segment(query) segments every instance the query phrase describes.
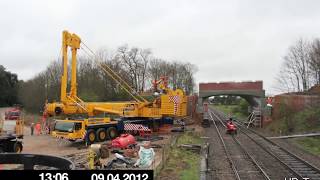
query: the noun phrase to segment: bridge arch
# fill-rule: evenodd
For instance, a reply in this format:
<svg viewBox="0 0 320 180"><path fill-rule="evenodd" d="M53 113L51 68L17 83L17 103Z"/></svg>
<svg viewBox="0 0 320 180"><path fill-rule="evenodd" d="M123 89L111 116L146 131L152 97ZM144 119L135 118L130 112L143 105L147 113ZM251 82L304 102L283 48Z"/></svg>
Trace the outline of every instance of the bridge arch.
<svg viewBox="0 0 320 180"><path fill-rule="evenodd" d="M264 104L265 91L263 88L263 82L261 81L254 81L252 82L231 82L209 83L200 83L199 86L199 102L200 106L203 102L203 101L212 96L227 95L239 96L245 99L250 105L251 106L256 108L260 108L265 105Z"/></svg>

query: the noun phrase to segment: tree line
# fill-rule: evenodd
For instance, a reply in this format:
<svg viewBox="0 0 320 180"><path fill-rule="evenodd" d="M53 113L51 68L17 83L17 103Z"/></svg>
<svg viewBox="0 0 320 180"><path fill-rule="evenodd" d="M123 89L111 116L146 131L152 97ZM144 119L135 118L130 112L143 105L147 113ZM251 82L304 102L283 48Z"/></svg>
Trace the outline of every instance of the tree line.
<svg viewBox="0 0 320 180"><path fill-rule="evenodd" d="M239 96L225 95L226 96L223 95L219 96L214 96L213 98L209 98L209 102L213 104L222 105L236 105L240 103L241 99Z"/></svg>
<svg viewBox="0 0 320 180"><path fill-rule="evenodd" d="M17 74L11 73L12 72L6 70L4 66L0 65L0 107L12 106L13 105L18 103L18 92L19 82L17 76Z"/></svg>
<svg viewBox="0 0 320 180"><path fill-rule="evenodd" d="M179 88L183 89L188 94L194 93L195 82L194 75L197 70L196 66L190 63L179 61L169 61L155 57L150 49L145 49L123 45L113 52L104 49L100 50L96 53L96 60L103 64L106 64L131 86L137 92L147 92L151 90L153 80L157 80L162 76L168 76L169 86L174 89ZM82 55L78 57L77 70L77 80L78 96L87 101L107 101L130 100L130 96L111 78L110 78L90 56ZM43 107L46 100L52 102L60 100L60 84L61 80L62 64L61 60L55 60L50 63L46 69L38 74L28 81L21 83L19 90L19 99L27 111L39 112ZM68 74L70 78L70 66Z"/></svg>
<svg viewBox="0 0 320 180"><path fill-rule="evenodd" d="M277 89L281 91L288 92L304 92L308 90L312 86L320 84L320 39L306 40L301 38L296 41L293 45L289 47L287 54L283 58L284 61L282 65L279 73L276 78L277 82Z"/></svg>

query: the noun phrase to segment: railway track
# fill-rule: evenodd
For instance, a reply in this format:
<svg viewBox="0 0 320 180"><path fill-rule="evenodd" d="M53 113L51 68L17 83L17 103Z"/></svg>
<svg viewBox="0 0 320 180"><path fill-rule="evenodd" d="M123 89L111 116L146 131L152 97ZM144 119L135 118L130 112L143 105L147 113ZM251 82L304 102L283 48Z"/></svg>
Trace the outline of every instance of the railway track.
<svg viewBox="0 0 320 180"><path fill-rule="evenodd" d="M300 179L305 179L320 180L320 169L319 169L308 162L304 160L300 157L292 153L287 149L284 148L272 141L268 139L252 129L248 129L242 122L235 121L238 127L238 132L244 135L267 153L279 162L285 168L293 174L287 176L288 179L294 177ZM216 119L217 119L223 123L221 119L226 119L226 115L216 110L212 110L211 113L215 115ZM237 139L235 136L233 139Z"/></svg>
<svg viewBox="0 0 320 180"><path fill-rule="evenodd" d="M218 120L219 121L221 125L225 127L225 124L221 121L222 120L213 113L210 113L209 115L215 127L216 131L218 134L220 141L223 146L226 155L235 177L235 179L239 180L244 179L263 179L270 180L269 176L266 173L263 169L253 157L234 136L231 136L233 140L232 142L228 141L226 141L220 133L225 131L223 130L225 129L221 130L214 119Z"/></svg>
<svg viewBox="0 0 320 180"><path fill-rule="evenodd" d="M213 119L210 113L210 116L216 129L216 131L219 137L221 143L223 147L223 149L227 158L227 160L228 160L232 170L236 179L239 180L241 179L238 172L237 167L236 169L235 164L231 157L224 140L216 123Z"/></svg>

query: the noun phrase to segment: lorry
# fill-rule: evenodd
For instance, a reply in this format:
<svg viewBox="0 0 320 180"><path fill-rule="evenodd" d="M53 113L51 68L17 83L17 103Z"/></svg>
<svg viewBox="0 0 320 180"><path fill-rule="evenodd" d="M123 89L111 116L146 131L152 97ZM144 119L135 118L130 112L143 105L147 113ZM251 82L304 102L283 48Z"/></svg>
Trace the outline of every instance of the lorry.
<svg viewBox="0 0 320 180"><path fill-rule="evenodd" d="M129 101L105 102L84 102L81 98L77 96L77 51L83 43L78 35L63 31L62 36L62 57L63 69L61 77L60 98L60 102L46 103L44 112L44 116L57 117L61 119L55 119L55 124L51 132L52 136L73 141L82 139L91 144L97 141L103 141L108 138L112 139L118 136L119 133L125 130L124 123L135 123L144 124L148 126L158 127L162 123L170 121L174 118L180 118L186 116L187 106L187 97L182 89L171 90L168 86L167 77L162 77L158 80L153 81L153 84L156 97L153 101L148 101L138 93L114 71L107 65L101 61L96 61L97 65L123 89L124 89L133 100ZM67 94L68 80L68 49L71 48L71 75L70 92ZM96 57L94 53L85 45L81 48L86 48Z"/></svg>
<svg viewBox="0 0 320 180"><path fill-rule="evenodd" d="M19 119L21 114L21 110L19 106L18 105L14 106L16 107L10 108L9 109L5 111L5 120L17 120Z"/></svg>
<svg viewBox="0 0 320 180"><path fill-rule="evenodd" d="M20 117L19 119L13 120L8 120L0 119L0 153L7 152L12 152L19 153L22 151L23 147L22 141L23 137L23 133L24 123L22 119Z"/></svg>

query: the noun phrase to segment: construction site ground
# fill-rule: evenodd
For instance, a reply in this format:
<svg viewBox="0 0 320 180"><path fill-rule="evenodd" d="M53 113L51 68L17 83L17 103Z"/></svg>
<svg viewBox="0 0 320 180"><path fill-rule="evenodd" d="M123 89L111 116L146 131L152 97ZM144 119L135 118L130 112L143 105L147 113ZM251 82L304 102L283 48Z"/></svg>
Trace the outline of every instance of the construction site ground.
<svg viewBox="0 0 320 180"><path fill-rule="evenodd" d="M69 159L75 163L76 169L80 169L87 168L88 160L87 161L88 155L88 149L83 141L71 142L67 140L59 140L47 134L36 135L36 133L31 137L31 130L29 125L31 120L27 120L24 128L23 149L22 153L39 154L49 155L63 157ZM162 133L158 135L164 138L161 140L153 141L152 144L160 147L154 149L156 154L155 161L153 165L152 169L156 169L161 164L164 158L162 157L165 153L163 147L171 145L173 135L179 133L172 133L167 129L167 133ZM201 132L202 127L192 125L186 127L191 128L198 132ZM115 158L114 154L110 153L110 157L102 160L102 163L105 163ZM13 169L16 167L11 165L6 165L1 167L1 169ZM0 108L0 113L2 117L6 108ZM103 143L107 143L107 141ZM138 144L142 142L138 142Z"/></svg>
<svg viewBox="0 0 320 180"><path fill-rule="evenodd" d="M87 168L88 159L88 149L82 141L74 142L70 142L66 140L59 140L54 138L49 135L35 135L31 136L29 127L25 127L25 135L23 140L23 144L24 148L22 153L41 154L57 156L64 157L69 159L75 163L76 169L80 169ZM155 159L155 163L153 166L154 170L162 160L162 148L154 148L156 155ZM152 144L160 145L163 146L170 143L171 137L170 135L160 135L165 139L152 142ZM110 157L101 161L105 163L111 160L116 157L110 153ZM103 143L107 143L107 141ZM138 142L138 144L140 143L142 142Z"/></svg>
<svg viewBox="0 0 320 180"><path fill-rule="evenodd" d="M83 142L70 142L63 140L58 140L54 138L49 135L36 135L30 136L30 130L26 126L25 131L26 135L24 136L23 143L24 148L22 153L39 154L49 155L63 157L69 159L75 163L76 169L80 169L87 168L88 159L88 149ZM156 154L155 161L153 168L156 168L162 159L162 148L154 148ZM162 135L164 139L151 143L153 144L162 145L169 144L171 136L167 135ZM105 163L111 160L115 157L113 154L110 154L110 157L101 161ZM10 169L16 167L14 166L9 165L1 167L5 169Z"/></svg>

